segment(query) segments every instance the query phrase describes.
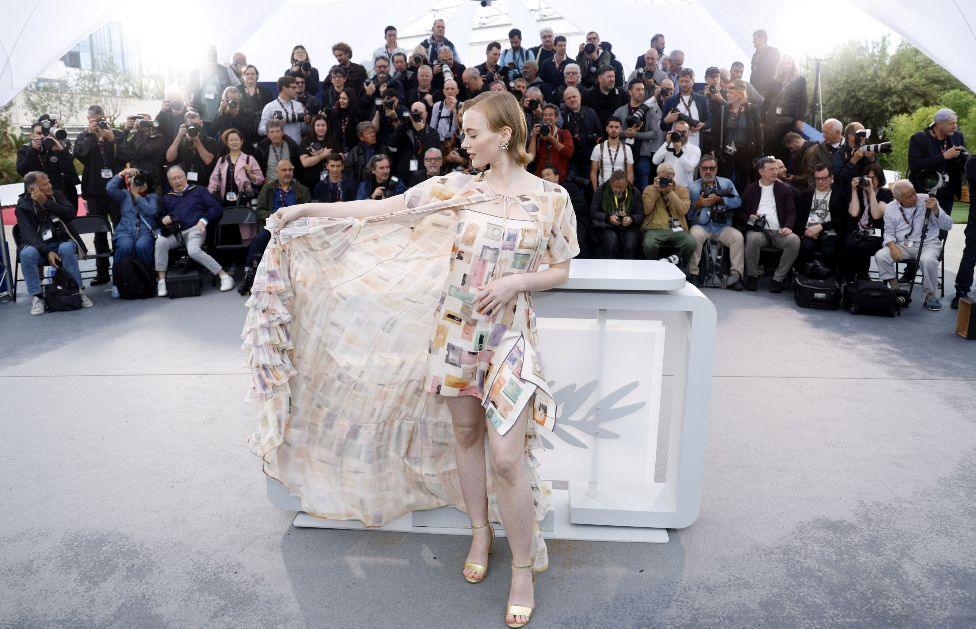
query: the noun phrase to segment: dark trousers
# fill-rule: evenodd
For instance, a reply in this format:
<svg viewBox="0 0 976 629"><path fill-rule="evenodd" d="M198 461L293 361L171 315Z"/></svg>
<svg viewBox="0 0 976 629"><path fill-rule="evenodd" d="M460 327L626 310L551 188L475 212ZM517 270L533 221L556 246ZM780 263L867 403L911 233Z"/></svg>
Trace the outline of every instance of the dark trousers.
<svg viewBox="0 0 976 629"><path fill-rule="evenodd" d="M959 294L968 294L972 287L974 276L974 266L976 266L976 212L970 211L969 221L965 229L965 244L959 268L957 272L955 283L956 292Z"/></svg>
<svg viewBox="0 0 976 629"><path fill-rule="evenodd" d="M107 196L92 195L85 197L88 213L108 219L115 225L119 222L120 211L117 205ZM94 238L95 251L100 254L109 252L108 233L95 233ZM102 279L109 277L109 259L105 257L96 259L97 278Z"/></svg>
<svg viewBox="0 0 976 629"><path fill-rule="evenodd" d="M833 270L837 269L839 257L840 238L836 235L826 235L821 233L820 237L815 239L803 236L801 238L800 250L797 262L801 265L808 263L819 257L820 260L823 265ZM802 270L802 266L798 267Z"/></svg>
<svg viewBox="0 0 976 629"><path fill-rule="evenodd" d="M263 256L265 250L270 242L271 234L267 229L260 229L257 235L252 239L247 252L246 262L246 266L252 266L256 268Z"/></svg>
<svg viewBox="0 0 976 629"><path fill-rule="evenodd" d="M845 281L849 283L857 279L868 279L871 259L882 247L882 239L878 237L867 238L859 241L854 239L853 233L846 235L843 250L843 273Z"/></svg>
<svg viewBox="0 0 976 629"><path fill-rule="evenodd" d="M637 226L621 229L606 226L602 231L598 230L602 257L606 259L635 259L637 254L640 234Z"/></svg>
<svg viewBox="0 0 976 629"><path fill-rule="evenodd" d="M753 164L755 157L753 153L740 148L733 157L723 154L720 157L718 175L732 180L738 192L741 194L747 185L753 181Z"/></svg>

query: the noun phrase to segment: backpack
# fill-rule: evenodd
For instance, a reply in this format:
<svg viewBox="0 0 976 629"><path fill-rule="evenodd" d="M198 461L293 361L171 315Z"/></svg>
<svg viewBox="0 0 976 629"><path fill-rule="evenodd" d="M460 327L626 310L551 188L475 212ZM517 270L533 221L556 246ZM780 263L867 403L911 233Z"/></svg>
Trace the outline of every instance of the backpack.
<svg viewBox="0 0 976 629"><path fill-rule="evenodd" d="M128 257L116 263L113 270L114 282L121 299L141 299L154 297L156 283L151 272L142 261L135 257Z"/></svg>
<svg viewBox="0 0 976 629"><path fill-rule="evenodd" d="M892 317L900 314L900 308L896 293L884 282L859 279L853 283L846 286L844 292L844 307L852 314L858 313L884 315Z"/></svg>
<svg viewBox="0 0 976 629"><path fill-rule="evenodd" d="M67 311L76 310L82 308L80 289L78 285L62 266L58 266L51 283L43 286L42 298L48 311Z"/></svg>

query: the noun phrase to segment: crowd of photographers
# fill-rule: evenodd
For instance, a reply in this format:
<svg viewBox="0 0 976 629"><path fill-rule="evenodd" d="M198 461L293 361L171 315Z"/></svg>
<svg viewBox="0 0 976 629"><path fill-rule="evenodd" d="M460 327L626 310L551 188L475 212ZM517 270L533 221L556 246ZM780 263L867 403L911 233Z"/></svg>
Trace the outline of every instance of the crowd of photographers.
<svg viewBox="0 0 976 629"><path fill-rule="evenodd" d="M76 186L79 182L89 212L112 220L114 265L133 258L155 273L157 295L165 297L169 250L183 244L190 258L220 278L221 291L233 289L234 281L209 249L224 208L250 206L256 210L258 232L240 235L249 244L239 291L246 294L268 238L263 221L279 207L313 200L328 202L393 196L428 178L456 169L473 172L462 145L461 112L464 101L486 90L509 91L524 104L532 172L566 187L574 202L583 257L672 259L700 286L703 246L711 239L726 248L730 270L724 285L734 290L756 290L763 249L780 250L768 289L781 292L791 271L852 281L866 276L873 256L883 280L896 283L894 262L918 263L923 272L926 307L940 309L932 257L940 252L939 232L952 226L946 215L961 190L966 154L953 111L940 109L932 125L912 138L908 156L913 179L888 186L876 158L892 145L877 141L857 122L824 121L821 141L809 141L802 135L808 90L794 60L768 45L765 31L756 31L749 81L744 80L745 64L736 60L728 68L708 67L699 80L680 49L666 50L665 35L655 34L647 51L626 69L610 44L591 31L575 54L567 50L565 38L543 28L538 46L524 48L520 29L511 29L507 46L490 42L480 63L464 66L439 19L427 39L410 52L398 45L396 27L387 26L369 68L354 62L352 49L340 41L331 48L336 62L322 75L303 46L295 46L272 91L259 84L259 71L237 52L229 65L221 65L214 50L184 88L167 87L159 113L130 115L119 130L111 127L99 105L88 108L88 127L72 144L50 116L39 119L16 160L27 189L16 210L21 233L18 246L34 314L44 313L38 270L42 262L58 263L76 278L82 242L66 228L77 207ZM976 232L968 239L955 300L971 288ZM92 286L114 281L107 257L101 257ZM109 252L108 235L96 234L95 252ZM919 242L919 222L932 221L926 242ZM84 165L80 182L72 158Z"/></svg>

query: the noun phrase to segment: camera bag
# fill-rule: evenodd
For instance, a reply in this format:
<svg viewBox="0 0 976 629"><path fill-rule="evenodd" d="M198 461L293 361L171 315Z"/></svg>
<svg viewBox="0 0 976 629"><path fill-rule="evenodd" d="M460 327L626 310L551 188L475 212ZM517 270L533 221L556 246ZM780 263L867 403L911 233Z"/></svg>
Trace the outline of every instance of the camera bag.
<svg viewBox="0 0 976 629"><path fill-rule="evenodd" d="M76 310L82 308L80 289L78 285L62 266L58 266L51 282L42 287L43 292L42 298L48 311L67 311Z"/></svg>
<svg viewBox="0 0 976 629"><path fill-rule="evenodd" d="M167 272L166 277L166 285L167 295L170 299L201 296L203 283L200 270L188 257L184 256L175 262Z"/></svg>
<svg viewBox="0 0 976 629"><path fill-rule="evenodd" d="M128 257L115 264L113 270L113 280L121 299L143 299L155 296L155 277L142 261L135 257Z"/></svg>
<svg viewBox="0 0 976 629"><path fill-rule="evenodd" d="M842 287L835 279L821 279L795 274L793 286L794 297L797 305L804 308L811 308L837 310L842 299Z"/></svg>
<svg viewBox="0 0 976 629"><path fill-rule="evenodd" d="M852 314L862 313L880 315L893 317L901 314L896 293L885 282L859 279L855 283L849 284L844 289L844 306Z"/></svg>

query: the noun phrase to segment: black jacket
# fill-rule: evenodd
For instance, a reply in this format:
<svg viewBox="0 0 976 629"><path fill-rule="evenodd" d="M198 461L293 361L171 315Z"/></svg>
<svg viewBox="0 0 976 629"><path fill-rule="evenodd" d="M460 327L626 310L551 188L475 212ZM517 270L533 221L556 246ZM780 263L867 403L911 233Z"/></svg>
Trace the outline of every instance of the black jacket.
<svg viewBox="0 0 976 629"><path fill-rule="evenodd" d="M206 150L214 156L210 164L205 164L199 153L188 138L184 139L177 148L177 159L167 166L180 165L187 174L193 172L197 173L196 182L188 178L189 183L200 185L206 188L209 182L210 177L219 157L223 154L224 148L219 142L201 132L200 139Z"/></svg>
<svg viewBox="0 0 976 629"><path fill-rule="evenodd" d="M358 189L358 183L347 176L343 176L338 186L338 195L329 180L322 180L317 183L314 189L313 198L319 202L329 203L355 200Z"/></svg>
<svg viewBox="0 0 976 629"><path fill-rule="evenodd" d="M301 181L304 170L299 157L301 154L301 147L289 136L283 134L283 141L288 146L289 154L288 158L295 168L294 179ZM258 143L255 148L254 155L258 162L262 171L269 179L274 177L274 173L268 173L267 169L271 148L271 144L270 139L266 138Z"/></svg>
<svg viewBox="0 0 976 629"><path fill-rule="evenodd" d="M829 201L829 210L830 220L822 224L825 231L832 229L839 235L846 233L848 222L847 204L839 195L831 193ZM811 210L814 196L815 188L810 188L800 193L796 208L796 218L794 231L798 236L803 237Z"/></svg>
<svg viewBox="0 0 976 629"><path fill-rule="evenodd" d="M64 193L69 202L77 206L77 186L79 179L73 165L73 157L68 150L58 151L36 150L29 142L18 149L16 156L16 171L22 176L33 171L41 171L48 175L53 188Z"/></svg>
<svg viewBox="0 0 976 629"><path fill-rule="evenodd" d="M601 129L605 128L608 120L619 107L627 103L629 99L623 91L616 87L606 94L601 91L598 86L586 93L582 100L583 105L592 108L596 113L601 125Z"/></svg>
<svg viewBox="0 0 976 629"><path fill-rule="evenodd" d="M957 131L943 141L938 141L927 129L913 134L909 140L908 155L909 179L919 192L925 192L920 185L920 173L927 170L949 174L949 184L953 198L960 198L965 159L960 157L952 160L945 160L942 156L943 151L952 146L961 146L965 143L963 133Z"/></svg>
<svg viewBox="0 0 976 629"><path fill-rule="evenodd" d="M77 138L74 145L74 157L83 164L84 168L81 177L82 194L86 197L95 196L107 196L106 185L111 177L106 178L102 176L102 170L106 168L112 171L113 177L122 167L123 163L121 159L122 153L119 149L124 139L124 133L115 129L113 142L100 142L96 135L88 132L81 133Z"/></svg>
<svg viewBox="0 0 976 629"><path fill-rule="evenodd" d="M362 143L358 143L350 150L346 156L346 162L344 174L359 182L366 181L371 175L367 168L368 159L365 147ZM378 143L374 147L373 155L382 154L389 156L390 154L386 147Z"/></svg>
<svg viewBox="0 0 976 629"><path fill-rule="evenodd" d="M79 250L79 256L83 257L88 254L84 243L71 225L71 221L77 216L77 204L72 205L61 191L55 189L54 194L42 207L38 207L27 193L20 194L15 210L17 228L17 244L18 249L28 245L32 246L45 256L52 251L57 251L58 244L71 240L75 242ZM47 243L42 240L40 230L42 225L53 223L55 218L64 226L63 234Z"/></svg>
<svg viewBox="0 0 976 629"><path fill-rule="evenodd" d="M211 126L211 137L219 141L221 134L228 129L235 129L243 134L245 144L244 149L250 153L250 150L261 138L257 131L258 119L249 111L243 110L239 110L237 115L233 116L228 113L221 113L216 116Z"/></svg>
<svg viewBox="0 0 976 629"><path fill-rule="evenodd" d="M740 116L745 116L747 127L748 143L744 145L737 145L737 150L742 150L751 155L757 155L761 152L763 145L763 130L758 107L750 103L746 103L745 108L741 111ZM712 146L717 153L722 154L724 148L731 140L730 134L727 130L730 114L729 105L724 105L721 111L721 115L718 120L713 120L712 127Z"/></svg>
<svg viewBox="0 0 976 629"><path fill-rule="evenodd" d="M154 184L159 185L163 182L163 165L166 151L169 145L164 134L155 129L148 134L138 131L128 133L123 143L118 149L121 153L120 157L121 161L126 162L132 167L147 171L151 174Z"/></svg>
<svg viewBox="0 0 976 629"><path fill-rule="evenodd" d="M407 120L402 120L390 136L389 149L394 161L394 172L404 182L409 181L413 173L424 170L423 158L425 151L431 148L441 148L441 143L438 132L426 125L420 132L416 131L408 116ZM410 171L410 163L411 159L416 159L417 171Z"/></svg>

